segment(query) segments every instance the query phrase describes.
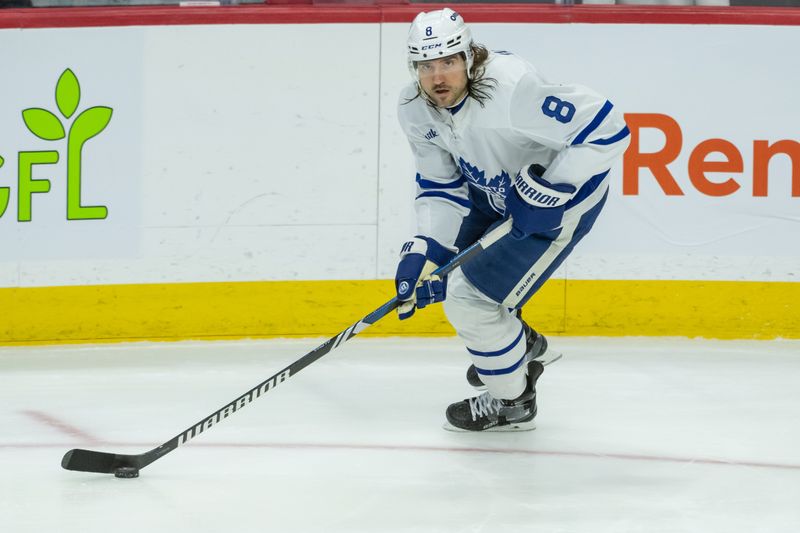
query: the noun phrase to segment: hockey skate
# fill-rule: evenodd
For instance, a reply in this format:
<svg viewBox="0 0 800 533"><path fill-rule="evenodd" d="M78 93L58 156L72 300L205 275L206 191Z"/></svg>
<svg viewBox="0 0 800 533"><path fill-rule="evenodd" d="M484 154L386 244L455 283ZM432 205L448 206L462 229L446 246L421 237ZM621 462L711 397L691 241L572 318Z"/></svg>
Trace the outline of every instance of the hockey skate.
<svg viewBox="0 0 800 533"><path fill-rule="evenodd" d="M548 348L548 343L546 337L538 333L526 323L522 322L526 338L526 362L536 360L546 366L562 358L563 354L554 351ZM474 365L470 365L466 373L466 378L468 383L477 390L481 391L486 390L486 386L481 379Z"/></svg>
<svg viewBox="0 0 800 533"><path fill-rule="evenodd" d="M487 392L475 397L451 404L447 409L446 414L447 422L443 428L450 431L497 431L527 431L535 429L534 420L537 412L536 397L536 382L544 370L543 364L537 360L532 360L527 365L527 383L526 388L520 396L513 400L499 400L494 398Z"/></svg>

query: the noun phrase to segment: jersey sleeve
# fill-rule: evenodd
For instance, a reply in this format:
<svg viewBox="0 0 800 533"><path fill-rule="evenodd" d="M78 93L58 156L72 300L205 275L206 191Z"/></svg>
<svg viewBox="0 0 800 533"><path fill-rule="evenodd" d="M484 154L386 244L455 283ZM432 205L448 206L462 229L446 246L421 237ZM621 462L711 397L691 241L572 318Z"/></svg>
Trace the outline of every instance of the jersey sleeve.
<svg viewBox="0 0 800 533"><path fill-rule="evenodd" d="M560 85L546 82L536 73L529 73L520 80L512 96L509 121L515 131L557 152L556 157L546 165L547 169L542 177L550 183L567 183L578 187L593 176L607 171L626 149L630 140L630 133L624 121L622 114L611 102L589 88L578 85Z"/></svg>
<svg viewBox="0 0 800 533"><path fill-rule="evenodd" d="M468 184L449 153L426 138L420 128L409 119L409 114L401 103L399 115L401 124L406 135L414 158L416 169L416 189L415 206L417 234L435 239L440 244L452 250L456 250L454 245L463 219L470 211L470 203L468 193Z"/></svg>

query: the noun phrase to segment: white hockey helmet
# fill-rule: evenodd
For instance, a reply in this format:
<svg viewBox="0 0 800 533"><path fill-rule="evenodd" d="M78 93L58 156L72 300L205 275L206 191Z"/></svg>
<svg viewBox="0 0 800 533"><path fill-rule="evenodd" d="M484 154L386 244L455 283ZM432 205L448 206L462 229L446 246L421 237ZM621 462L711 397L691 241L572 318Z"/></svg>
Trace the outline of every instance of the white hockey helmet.
<svg viewBox="0 0 800 533"><path fill-rule="evenodd" d="M412 22L407 39L408 53L408 67L413 78L419 83L419 77L414 63L418 62L441 58L461 53L465 54L467 73L469 78L473 60L473 54L471 46L473 42L471 31L462 18L458 13L449 8L439 10L419 13Z"/></svg>

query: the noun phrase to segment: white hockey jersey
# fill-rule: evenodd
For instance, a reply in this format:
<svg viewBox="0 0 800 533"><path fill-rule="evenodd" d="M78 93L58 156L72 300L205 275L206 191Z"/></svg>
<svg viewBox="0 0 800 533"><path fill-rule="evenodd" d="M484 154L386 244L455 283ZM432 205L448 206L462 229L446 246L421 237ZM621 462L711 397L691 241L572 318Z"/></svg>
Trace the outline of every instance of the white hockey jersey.
<svg viewBox="0 0 800 533"><path fill-rule="evenodd" d="M622 116L609 101L590 89L579 85L553 84L544 79L531 64L507 52L491 52L486 66L485 77L496 79L497 85L483 105L470 97L452 110L431 107L424 98L414 98L417 92L416 83L409 84L400 95L398 113L400 123L407 136L416 162L417 196L415 202L418 234L433 238L443 245L452 248L464 216L469 213L470 203L468 192L471 186L473 195L485 195L489 205L501 216L505 210L505 200L517 172L527 164L538 163L547 169L542 178L553 184L569 183L578 189L592 177L607 171L628 145L629 133Z"/></svg>

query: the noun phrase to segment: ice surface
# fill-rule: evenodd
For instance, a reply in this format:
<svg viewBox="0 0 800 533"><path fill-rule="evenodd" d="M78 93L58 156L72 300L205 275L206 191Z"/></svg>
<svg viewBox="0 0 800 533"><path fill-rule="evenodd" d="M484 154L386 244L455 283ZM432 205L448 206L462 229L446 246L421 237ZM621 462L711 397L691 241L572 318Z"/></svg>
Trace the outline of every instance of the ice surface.
<svg viewBox="0 0 800 533"><path fill-rule="evenodd" d="M800 530L800 341L721 341L674 339L552 337L551 344L566 354L540 378L537 431L511 434L460 434L442 430L446 404L472 394L463 376L469 361L457 339L355 338L223 422L141 471L141 478L131 480L62 470L59 459L74 446L121 453L142 453L175 436L320 344L322 339L0 348L0 528L5 532L339 532L490 532L795 533Z"/></svg>

